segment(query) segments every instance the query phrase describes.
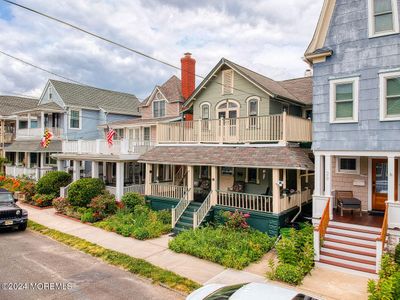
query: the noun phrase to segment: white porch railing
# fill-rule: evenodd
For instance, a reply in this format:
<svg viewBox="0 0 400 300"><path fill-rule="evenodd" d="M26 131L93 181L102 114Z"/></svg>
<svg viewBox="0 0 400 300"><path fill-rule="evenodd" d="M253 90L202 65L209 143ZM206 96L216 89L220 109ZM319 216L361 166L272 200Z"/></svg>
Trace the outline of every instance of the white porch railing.
<svg viewBox="0 0 400 300"><path fill-rule="evenodd" d="M242 193L227 191L223 191L217 190L217 204L219 205L237 208L249 210L259 211L266 212L272 212L273 208L272 203L273 203L272 196L261 195L257 194L252 194Z"/></svg>
<svg viewBox="0 0 400 300"><path fill-rule="evenodd" d="M43 136L45 128L38 127L40 128L31 128L17 129L16 132L16 139L33 138L40 138ZM63 133L63 129L62 128L54 127L45 127L52 133L53 133L54 138L59 138L61 137Z"/></svg>
<svg viewBox="0 0 400 300"><path fill-rule="evenodd" d="M69 188L70 187L72 183L68 184L68 185L64 187L60 187L60 197L65 198L68 196L68 192Z"/></svg>
<svg viewBox="0 0 400 300"><path fill-rule="evenodd" d="M127 192L132 192L137 193L143 195L144 195L145 191L145 185L143 184L133 184L135 185L125 186L124 189L124 194L129 193Z"/></svg>
<svg viewBox="0 0 400 300"><path fill-rule="evenodd" d="M197 228L202 222L211 208L212 207L211 202L211 193L213 192L210 192L199 208L193 215L193 228Z"/></svg>
<svg viewBox="0 0 400 300"><path fill-rule="evenodd" d="M110 194L116 195L116 187L114 186L107 186L105 187L108 192L110 192Z"/></svg>
<svg viewBox="0 0 400 300"><path fill-rule="evenodd" d="M169 144L172 143L237 143L260 142L289 141L293 141L312 142L312 126L310 120L298 117L288 115L284 112L283 114L254 117L212 120L203 120L185 121L173 123L162 123L157 125L157 142Z"/></svg>
<svg viewBox="0 0 400 300"><path fill-rule="evenodd" d="M325 208L328 201L331 201L331 198L327 196L320 196L314 195L312 196L313 202L313 218L316 219L321 218ZM331 210L333 206L334 205L331 205Z"/></svg>
<svg viewBox="0 0 400 300"><path fill-rule="evenodd" d="M174 228L177 222L186 209L190 203L191 201L188 197L190 189L189 189L185 191L185 192L177 205L171 210L172 219L171 224L173 229Z"/></svg>
<svg viewBox="0 0 400 300"><path fill-rule="evenodd" d="M47 167L39 168L37 167L33 168L29 168L21 166L6 166L6 175L8 176L17 177L21 177L25 176L29 178L37 181L38 180L47 173L55 170L55 168L53 167Z"/></svg>
<svg viewBox="0 0 400 300"><path fill-rule="evenodd" d="M165 197L167 198L182 199L185 194L187 194L188 188L185 186L180 186L172 185L169 183L154 183L150 185L151 196L156 196Z"/></svg>
<svg viewBox="0 0 400 300"><path fill-rule="evenodd" d="M62 146L62 152L65 153L88 154L110 155L131 154L142 154L147 151L154 146L154 143L149 141L125 140L114 140L113 145L109 145L106 140L99 139L97 140L93 140L63 141Z"/></svg>

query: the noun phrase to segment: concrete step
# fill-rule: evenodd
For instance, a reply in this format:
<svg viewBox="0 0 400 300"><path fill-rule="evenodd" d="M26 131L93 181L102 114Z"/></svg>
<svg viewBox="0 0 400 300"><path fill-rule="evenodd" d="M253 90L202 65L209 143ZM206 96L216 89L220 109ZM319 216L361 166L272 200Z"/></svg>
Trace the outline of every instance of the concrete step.
<svg viewBox="0 0 400 300"><path fill-rule="evenodd" d="M358 237L353 235L349 236L350 235L344 235L340 234L340 235L335 234L327 233L324 238L324 240L334 239L337 240L341 241L345 243L351 243L365 245L370 246L374 248L376 248L376 241L374 240L369 240L371 239L366 240L362 238L358 238Z"/></svg>

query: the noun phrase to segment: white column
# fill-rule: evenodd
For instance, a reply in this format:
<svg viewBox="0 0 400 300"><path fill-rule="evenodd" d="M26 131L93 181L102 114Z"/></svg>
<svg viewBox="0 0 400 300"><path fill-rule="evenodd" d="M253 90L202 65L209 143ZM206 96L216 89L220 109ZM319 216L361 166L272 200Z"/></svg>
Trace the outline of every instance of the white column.
<svg viewBox="0 0 400 300"><path fill-rule="evenodd" d="M188 199L192 201L193 199L194 201L194 167L192 166L187 166L188 170L187 174L188 184L187 184L189 191L188 195Z"/></svg>
<svg viewBox="0 0 400 300"><path fill-rule="evenodd" d="M19 115L17 115L16 118L16 131L19 130Z"/></svg>
<svg viewBox="0 0 400 300"><path fill-rule="evenodd" d="M272 174L272 185L273 207L273 213L277 214L280 213L280 203L281 205L280 196L280 187L278 183L280 179L279 172L281 171L278 169L273 169Z"/></svg>
<svg viewBox="0 0 400 300"><path fill-rule="evenodd" d="M41 112L41 121L40 126L43 132L44 132L45 126L45 119L44 112Z"/></svg>
<svg viewBox="0 0 400 300"><path fill-rule="evenodd" d="M214 166L212 166L211 169L211 194L210 198L211 202L211 205L215 205L217 204L217 200L218 194L217 196L218 182L218 167Z"/></svg>
<svg viewBox="0 0 400 300"><path fill-rule="evenodd" d="M105 181L107 177L107 162L103 161L102 167L103 169L103 180Z"/></svg>
<svg viewBox="0 0 400 300"><path fill-rule="evenodd" d="M30 168L30 152L25 152L25 162L26 166L24 167L29 168Z"/></svg>
<svg viewBox="0 0 400 300"><path fill-rule="evenodd" d="M388 202L394 202L395 200L395 157L393 156L389 156L388 159Z"/></svg>
<svg viewBox="0 0 400 300"><path fill-rule="evenodd" d="M146 163L145 166L145 195L151 195L151 187L152 169L152 165L148 163Z"/></svg>
<svg viewBox="0 0 400 300"><path fill-rule="evenodd" d="M99 178L99 162L96 161L92 161L91 174L92 172L91 177L94 178Z"/></svg>
<svg viewBox="0 0 400 300"><path fill-rule="evenodd" d="M117 200L121 200L122 197L124 193L124 162L117 162L116 165L116 195L115 195Z"/></svg>
<svg viewBox="0 0 400 300"><path fill-rule="evenodd" d="M46 153L42 152L41 154L40 152L40 162L39 167L42 168L45 166L45 161Z"/></svg>
<svg viewBox="0 0 400 300"><path fill-rule="evenodd" d="M296 183L296 187L297 191L301 193L302 189L301 184L302 179L301 181L301 170L297 170L296 175L297 180Z"/></svg>
<svg viewBox="0 0 400 300"><path fill-rule="evenodd" d="M28 113L28 123L27 128L28 126L28 133L30 131L31 127L31 115L32 114Z"/></svg>
<svg viewBox="0 0 400 300"><path fill-rule="evenodd" d="M73 165L73 181L76 181L80 179L80 164L81 162L77 160L74 160Z"/></svg>
<svg viewBox="0 0 400 300"><path fill-rule="evenodd" d="M325 191L325 196L330 198L330 219L334 218L333 217L333 210L334 202L332 196L332 156L330 155L325 155L324 171L325 177L324 175Z"/></svg>
<svg viewBox="0 0 400 300"><path fill-rule="evenodd" d="M315 182L314 195L319 196L321 196L323 193L323 156L322 156L318 154L316 155L315 156Z"/></svg>
<svg viewBox="0 0 400 300"><path fill-rule="evenodd" d="M15 165L16 167L19 163L19 152L15 152Z"/></svg>
<svg viewBox="0 0 400 300"><path fill-rule="evenodd" d="M60 171L64 171L64 170L63 166L64 162L63 160L57 160L57 170Z"/></svg>

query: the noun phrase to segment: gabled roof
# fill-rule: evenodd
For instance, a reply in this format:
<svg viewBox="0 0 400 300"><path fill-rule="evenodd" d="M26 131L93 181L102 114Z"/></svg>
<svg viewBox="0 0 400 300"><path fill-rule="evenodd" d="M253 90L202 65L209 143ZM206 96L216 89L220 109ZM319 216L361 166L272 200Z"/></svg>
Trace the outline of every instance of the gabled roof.
<svg viewBox="0 0 400 300"><path fill-rule="evenodd" d="M166 99L169 102L184 102L184 99L182 95L182 91L181 80L176 76L174 75L171 77L165 82L160 86L156 86L151 95L145 99L143 106L147 106L151 103L150 102L156 93L158 89Z"/></svg>
<svg viewBox="0 0 400 300"><path fill-rule="evenodd" d="M114 128L123 128L127 127L144 126L148 126L155 125L158 123L166 123L171 122L178 121L182 119L181 116L175 116L171 117L149 118L142 119L144 118L139 118L124 120L116 121L108 123L98 126L99 127L104 127L111 126Z"/></svg>
<svg viewBox="0 0 400 300"><path fill-rule="evenodd" d="M136 96L131 94L107 90L94 87L59 81L51 79L49 81L53 86L58 94L66 105L70 107L77 107L93 109L103 109L108 112L113 113L135 115L140 116L138 109L140 103Z"/></svg>
<svg viewBox="0 0 400 300"><path fill-rule="evenodd" d="M205 78L184 104L186 108L196 97L201 91L204 86L212 79L214 74L218 72L223 66L228 66L262 90L274 98L279 98L294 102L301 104L307 105L311 103L310 95L312 92L312 88L308 91L303 90L309 87L312 81L311 77L298 78L294 80L276 81L272 79L226 59L222 58L218 64L213 69Z"/></svg>
<svg viewBox="0 0 400 300"><path fill-rule="evenodd" d="M37 106L39 100L34 98L30 98L11 96L0 96L0 116L9 116L14 114L19 111L23 110L27 110L33 108Z"/></svg>

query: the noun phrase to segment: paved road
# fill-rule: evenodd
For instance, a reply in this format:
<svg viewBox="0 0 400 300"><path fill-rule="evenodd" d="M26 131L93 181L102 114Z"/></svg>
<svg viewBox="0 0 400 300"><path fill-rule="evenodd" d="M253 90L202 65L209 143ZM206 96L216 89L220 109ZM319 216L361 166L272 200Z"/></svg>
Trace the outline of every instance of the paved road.
<svg viewBox="0 0 400 300"><path fill-rule="evenodd" d="M0 231L0 295L0 300L11 299L15 300L22 299L139 299L182 299L182 296L167 289L155 285L130 273L105 263L88 255L75 250L41 235L29 231L23 232L8 232ZM73 287L64 290L31 290L5 291L1 286L3 282L22 283L38 283L37 288L43 288L43 283L63 283L68 287L67 283Z"/></svg>

